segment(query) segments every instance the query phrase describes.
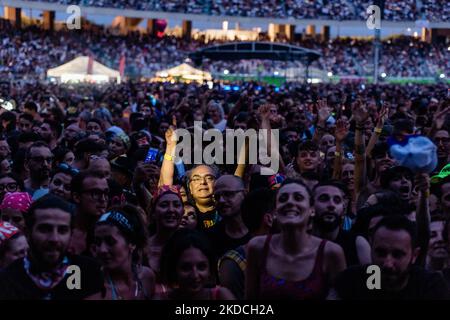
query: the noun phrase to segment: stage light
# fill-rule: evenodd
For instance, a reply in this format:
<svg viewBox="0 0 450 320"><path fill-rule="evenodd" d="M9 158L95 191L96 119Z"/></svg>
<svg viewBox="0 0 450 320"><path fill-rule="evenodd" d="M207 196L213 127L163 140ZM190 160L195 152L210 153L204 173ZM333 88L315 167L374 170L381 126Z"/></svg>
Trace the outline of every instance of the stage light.
<svg viewBox="0 0 450 320"><path fill-rule="evenodd" d="M278 76L279 74L278 70L277 72L276 70L274 73L275 76Z"/></svg>
<svg viewBox="0 0 450 320"><path fill-rule="evenodd" d="M441 79L445 78L445 74L441 73L443 74L439 74L441 75L439 76Z"/></svg>
<svg viewBox="0 0 450 320"><path fill-rule="evenodd" d="M311 79L308 78L307 81L307 83L311 83Z"/></svg>
<svg viewBox="0 0 450 320"><path fill-rule="evenodd" d="M414 37L418 38L416 37L418 37L418 32L414 32Z"/></svg>
<svg viewBox="0 0 450 320"><path fill-rule="evenodd" d="M381 73L381 77L384 78L387 76L386 73L382 72L384 73Z"/></svg>
<svg viewBox="0 0 450 320"><path fill-rule="evenodd" d="M229 70L226 69L222 72L226 75L230 74L229 73Z"/></svg>
<svg viewBox="0 0 450 320"><path fill-rule="evenodd" d="M328 77L332 77L333 75L333 73L331 72L329 72L327 73Z"/></svg>
<svg viewBox="0 0 450 320"><path fill-rule="evenodd" d="M407 28L407 32L411 32L411 28Z"/></svg>

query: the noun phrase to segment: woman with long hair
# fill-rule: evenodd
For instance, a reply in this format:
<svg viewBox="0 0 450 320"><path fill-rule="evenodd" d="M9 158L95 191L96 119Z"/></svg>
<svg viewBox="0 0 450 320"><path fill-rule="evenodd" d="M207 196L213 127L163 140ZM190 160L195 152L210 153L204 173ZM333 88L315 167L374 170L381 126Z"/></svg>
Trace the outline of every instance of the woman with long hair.
<svg viewBox="0 0 450 320"><path fill-rule="evenodd" d="M154 274L149 268L141 265L142 252L146 245L146 234L144 226L140 218L140 214L136 207L129 205L112 208L110 211L101 216L95 226L94 233L94 242L92 250L96 258L101 262L105 278L105 289L102 295L100 295L91 298L95 299L118 300L141 300L152 299L154 292Z"/></svg>
<svg viewBox="0 0 450 320"><path fill-rule="evenodd" d="M280 230L279 234L255 237L250 242L248 246L246 277L246 299L287 299L291 300L316 299L325 299L336 275L345 269L346 265L343 250L339 245L312 235L308 232L308 226L313 210L313 199L310 191L302 181L288 179L281 186L276 195L276 217Z"/></svg>

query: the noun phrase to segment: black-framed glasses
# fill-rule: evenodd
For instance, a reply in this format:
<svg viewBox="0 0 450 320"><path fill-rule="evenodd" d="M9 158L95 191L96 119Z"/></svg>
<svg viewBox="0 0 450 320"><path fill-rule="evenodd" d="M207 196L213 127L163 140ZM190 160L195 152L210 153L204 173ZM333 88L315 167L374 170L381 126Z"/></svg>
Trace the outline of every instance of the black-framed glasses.
<svg viewBox="0 0 450 320"><path fill-rule="evenodd" d="M102 199L103 198L106 200L110 199L109 198L109 190L93 189L90 189L82 191L82 193L89 194L92 199L97 201Z"/></svg>
<svg viewBox="0 0 450 320"><path fill-rule="evenodd" d="M80 171L81 170L76 169L65 163L61 163L58 165L58 169L69 174L69 175L73 176L77 175Z"/></svg>
<svg viewBox="0 0 450 320"><path fill-rule="evenodd" d="M0 192L2 192L6 190L8 192L16 192L18 189L18 184L14 182L13 183L1 184L0 185Z"/></svg>

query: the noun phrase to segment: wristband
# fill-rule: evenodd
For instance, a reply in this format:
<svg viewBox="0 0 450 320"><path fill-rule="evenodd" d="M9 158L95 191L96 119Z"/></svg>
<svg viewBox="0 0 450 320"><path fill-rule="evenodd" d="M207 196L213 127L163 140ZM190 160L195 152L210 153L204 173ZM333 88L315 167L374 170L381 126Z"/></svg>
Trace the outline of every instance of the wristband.
<svg viewBox="0 0 450 320"><path fill-rule="evenodd" d="M341 153L339 152L335 152L335 157L341 157Z"/></svg>
<svg viewBox="0 0 450 320"><path fill-rule="evenodd" d="M174 157L166 153L164 155L164 159L169 161L173 161L174 159Z"/></svg>
<svg viewBox="0 0 450 320"><path fill-rule="evenodd" d="M375 133L380 134L381 134L382 130L382 128L375 128L374 131Z"/></svg>

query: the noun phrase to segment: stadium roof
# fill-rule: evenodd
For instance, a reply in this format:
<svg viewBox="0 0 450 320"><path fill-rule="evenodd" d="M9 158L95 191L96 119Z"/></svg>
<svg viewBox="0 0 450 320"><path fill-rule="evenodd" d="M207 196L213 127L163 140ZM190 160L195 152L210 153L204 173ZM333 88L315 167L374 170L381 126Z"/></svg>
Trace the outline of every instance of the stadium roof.
<svg viewBox="0 0 450 320"><path fill-rule="evenodd" d="M322 55L319 52L297 46L286 44L267 42L237 42L235 43L231 43L212 46L198 50L188 55L195 64L199 65L204 58L208 58L212 60L225 60L260 59L290 61L300 61L307 66L317 59Z"/></svg>

